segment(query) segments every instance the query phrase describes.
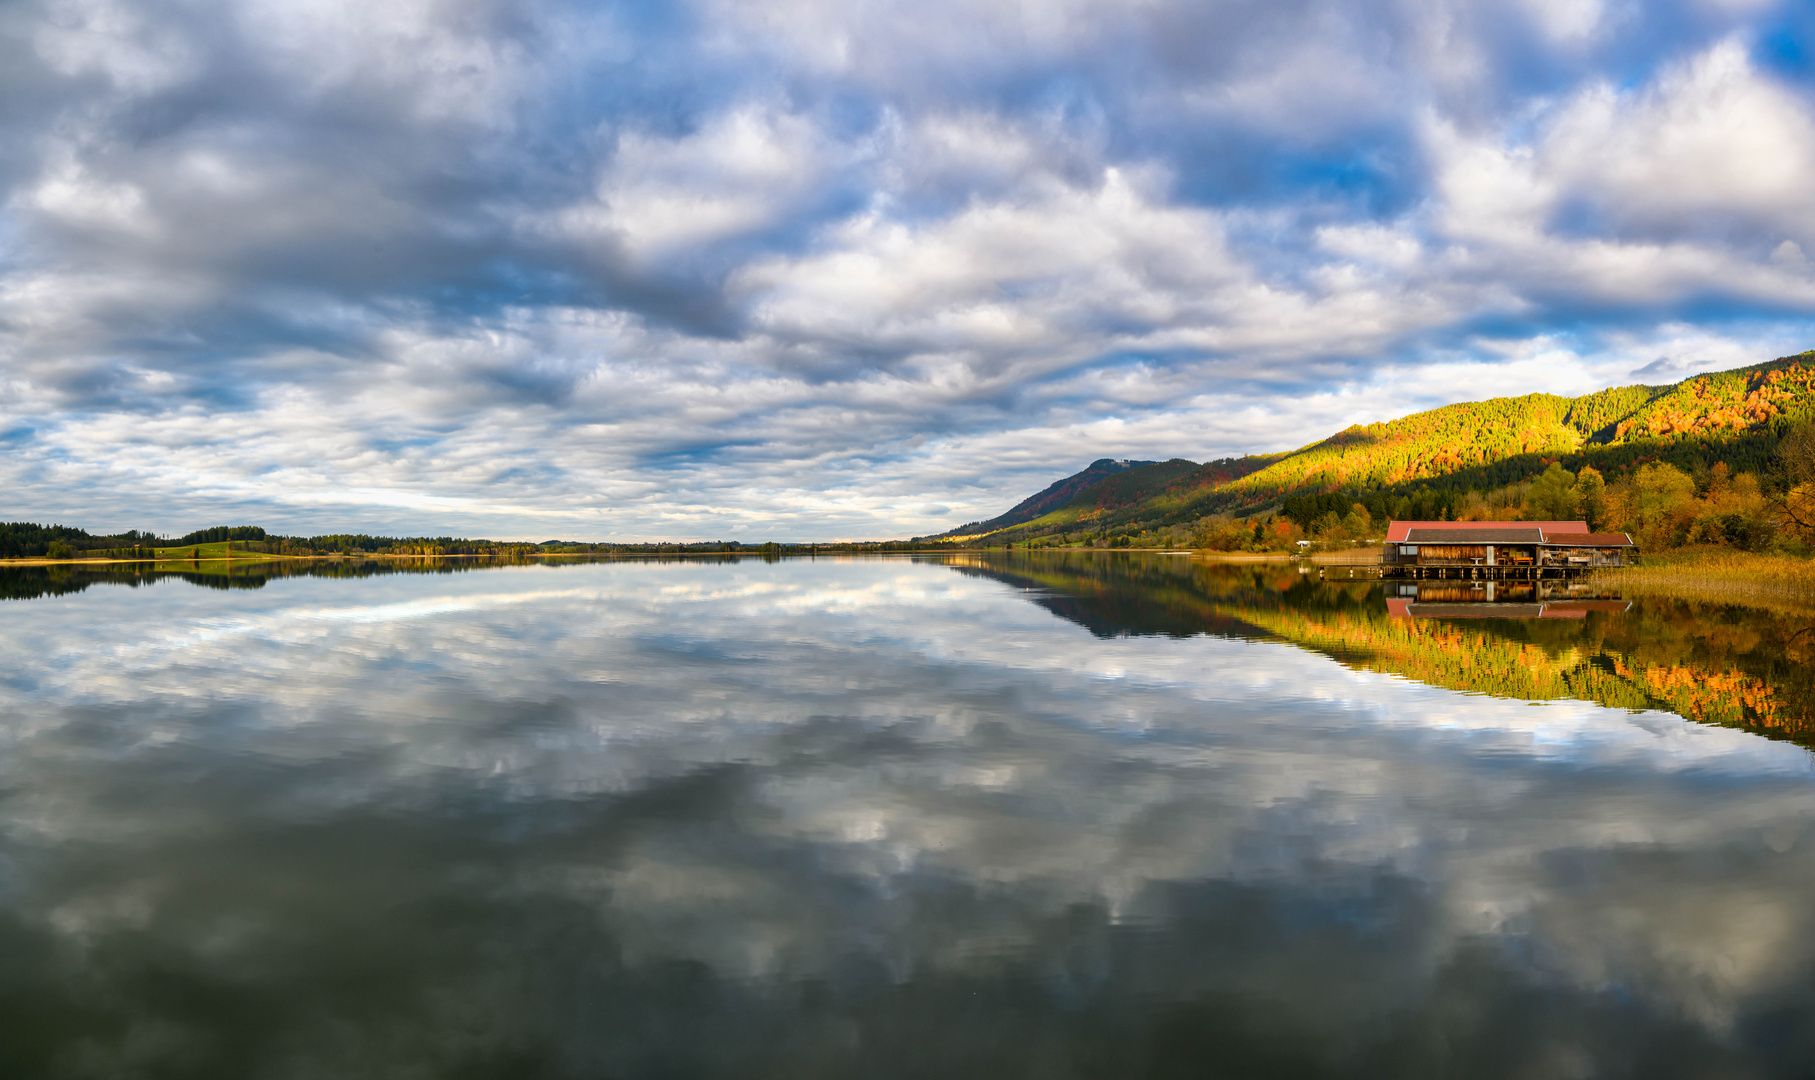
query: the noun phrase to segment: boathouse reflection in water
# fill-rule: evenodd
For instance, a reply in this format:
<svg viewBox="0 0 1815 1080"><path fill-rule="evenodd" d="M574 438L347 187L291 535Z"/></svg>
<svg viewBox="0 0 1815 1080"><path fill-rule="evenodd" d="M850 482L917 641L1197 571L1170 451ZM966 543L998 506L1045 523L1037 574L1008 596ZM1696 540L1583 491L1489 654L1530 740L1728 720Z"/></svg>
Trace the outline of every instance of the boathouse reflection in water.
<svg viewBox="0 0 1815 1080"><path fill-rule="evenodd" d="M1623 614L1631 610L1631 601L1604 597L1598 588L1576 582L1549 581L1387 582L1384 589L1387 615L1397 618L1527 618L1582 619L1592 612Z"/></svg>
<svg viewBox="0 0 1815 1080"><path fill-rule="evenodd" d="M1203 634L1289 642L1358 669L1389 673L1447 689L1529 701L1580 700L1633 711L1662 710L1693 720L1815 746L1815 637L1809 618L1789 613L1648 597L1629 601L1605 595L1601 587L1579 579L1520 581L1405 581L1362 576L1327 579L1310 567L1279 562L1235 564L1198 559L1054 554L989 553L948 558L955 569L1011 582L1028 591L1031 600L1100 636Z"/></svg>

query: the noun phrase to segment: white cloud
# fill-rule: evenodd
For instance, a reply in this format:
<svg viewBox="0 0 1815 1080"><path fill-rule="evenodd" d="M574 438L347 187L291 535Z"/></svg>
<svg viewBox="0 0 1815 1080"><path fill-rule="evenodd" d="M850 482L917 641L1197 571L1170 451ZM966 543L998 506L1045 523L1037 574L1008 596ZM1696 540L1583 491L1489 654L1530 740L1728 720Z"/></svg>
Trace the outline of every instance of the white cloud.
<svg viewBox="0 0 1815 1080"><path fill-rule="evenodd" d="M1604 84L1584 91L1564 108L1543 144L1544 170L1570 195L1592 198L1604 213L1660 236L1692 231L1705 216L1763 225L1807 239L1815 236L1815 213L1806 194L1815 169L1815 119L1808 102L1753 68L1744 45L1737 37L1724 40L1691 59L1667 68L1652 85L1639 92L1619 92Z"/></svg>
<svg viewBox="0 0 1815 1080"><path fill-rule="evenodd" d="M1556 42L1567 44L1579 42L1594 35L1601 25L1605 14L1601 0L1527 0L1526 6L1546 35Z"/></svg>
<svg viewBox="0 0 1815 1080"><path fill-rule="evenodd" d="M750 105L712 119L702 129L680 137L664 137L637 131L620 133L609 168L599 184L595 202L561 211L541 227L559 235L600 234L623 243L634 257L646 259L776 226L802 200L816 195L833 163L825 159L849 153L831 145L808 119Z"/></svg>
<svg viewBox="0 0 1815 1080"><path fill-rule="evenodd" d="M45 5L31 35L37 52L52 69L66 76L103 75L119 93L141 94L169 88L190 72L198 59L195 51L177 28L160 25L160 20L134 5L106 0L56 0Z"/></svg>
<svg viewBox="0 0 1815 1080"><path fill-rule="evenodd" d="M984 516L1096 456L1205 457L1299 445L1340 426L1506 388L1589 389L1652 363L1744 363L1813 345L1815 110L1803 85L1780 78L1748 53L1764 14L1708 9L1633 37L1628 7L1590 3L1293 4L701 4L654 17L543 4L47 3L12 4L0 18L0 55L20 103L0 128L0 424L11 515L178 529L225 512L303 531L340 525L539 536L904 535Z"/></svg>

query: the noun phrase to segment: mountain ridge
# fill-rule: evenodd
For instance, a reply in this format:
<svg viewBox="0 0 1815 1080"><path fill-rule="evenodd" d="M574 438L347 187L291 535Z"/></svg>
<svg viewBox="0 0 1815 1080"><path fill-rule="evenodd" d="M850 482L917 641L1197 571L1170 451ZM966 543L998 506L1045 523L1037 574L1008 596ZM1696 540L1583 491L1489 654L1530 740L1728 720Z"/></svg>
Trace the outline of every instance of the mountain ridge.
<svg viewBox="0 0 1815 1080"><path fill-rule="evenodd" d="M1815 350L1743 367L1691 376L1673 384L1616 386L1575 397L1541 393L1450 404L1392 420L1352 426L1293 450L1197 463L1177 458L1162 462L1121 462L1119 469L1101 470L1108 458L1055 483L997 518L954 529L935 538L1013 540L1059 531L1155 528L1217 514L1251 515L1291 496L1345 491L1472 490L1526 480L1558 460L1573 469L1585 464L1617 474L1651 459L1700 468L1720 459L1735 469L1761 469L1768 464L1778 438L1790 425L1815 419Z"/></svg>
<svg viewBox="0 0 1815 1080"><path fill-rule="evenodd" d="M1066 503L1083 490L1120 471L1156 464L1158 462L1102 458L1093 462L1082 471L1055 482L992 519L967 523L927 539L955 538L968 535L982 535L1033 520Z"/></svg>

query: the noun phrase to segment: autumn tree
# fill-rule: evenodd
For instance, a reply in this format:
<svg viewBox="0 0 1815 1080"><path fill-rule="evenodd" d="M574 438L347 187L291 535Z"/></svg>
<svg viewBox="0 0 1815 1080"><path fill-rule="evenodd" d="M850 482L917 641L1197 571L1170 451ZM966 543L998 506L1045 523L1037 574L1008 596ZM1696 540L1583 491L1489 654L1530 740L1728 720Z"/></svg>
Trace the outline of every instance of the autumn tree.
<svg viewBox="0 0 1815 1080"><path fill-rule="evenodd" d="M1580 515L1586 520L1591 531L1597 531L1606 525L1608 512L1607 491L1603 475L1593 467L1585 465L1576 475L1575 488Z"/></svg>
<svg viewBox="0 0 1815 1080"><path fill-rule="evenodd" d="M1695 515L1695 482L1688 474L1666 462L1655 462L1641 467L1611 492L1611 512L1618 525L1636 536L1644 547L1654 549L1678 546L1686 536L1689 524Z"/></svg>
<svg viewBox="0 0 1815 1080"><path fill-rule="evenodd" d="M1575 520L1580 512L1580 499L1577 489L1577 476L1562 467L1559 463L1553 462L1532 484L1527 495L1525 516L1527 520L1543 521L1550 520Z"/></svg>
<svg viewBox="0 0 1815 1080"><path fill-rule="evenodd" d="M1783 524L1806 540L1815 539L1815 424L1803 423L1787 433L1781 441L1777 450L1770 502Z"/></svg>

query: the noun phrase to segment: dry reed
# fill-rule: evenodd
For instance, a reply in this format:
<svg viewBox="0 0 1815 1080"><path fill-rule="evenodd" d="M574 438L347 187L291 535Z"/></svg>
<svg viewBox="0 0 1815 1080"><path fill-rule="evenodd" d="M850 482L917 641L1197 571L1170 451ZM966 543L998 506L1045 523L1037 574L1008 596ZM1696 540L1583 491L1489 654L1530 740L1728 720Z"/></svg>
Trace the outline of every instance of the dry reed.
<svg viewBox="0 0 1815 1080"><path fill-rule="evenodd" d="M1815 561L1787 556L1754 554L1718 549L1680 552L1648 559L1646 565L1596 572L1594 581L1617 587L1625 595L1662 595L1807 613L1815 610Z"/></svg>
<svg viewBox="0 0 1815 1080"><path fill-rule="evenodd" d="M1380 564L1383 552L1381 546L1316 552L1309 556L1310 561L1317 564L1330 565L1361 566L1363 565L1376 566Z"/></svg>

